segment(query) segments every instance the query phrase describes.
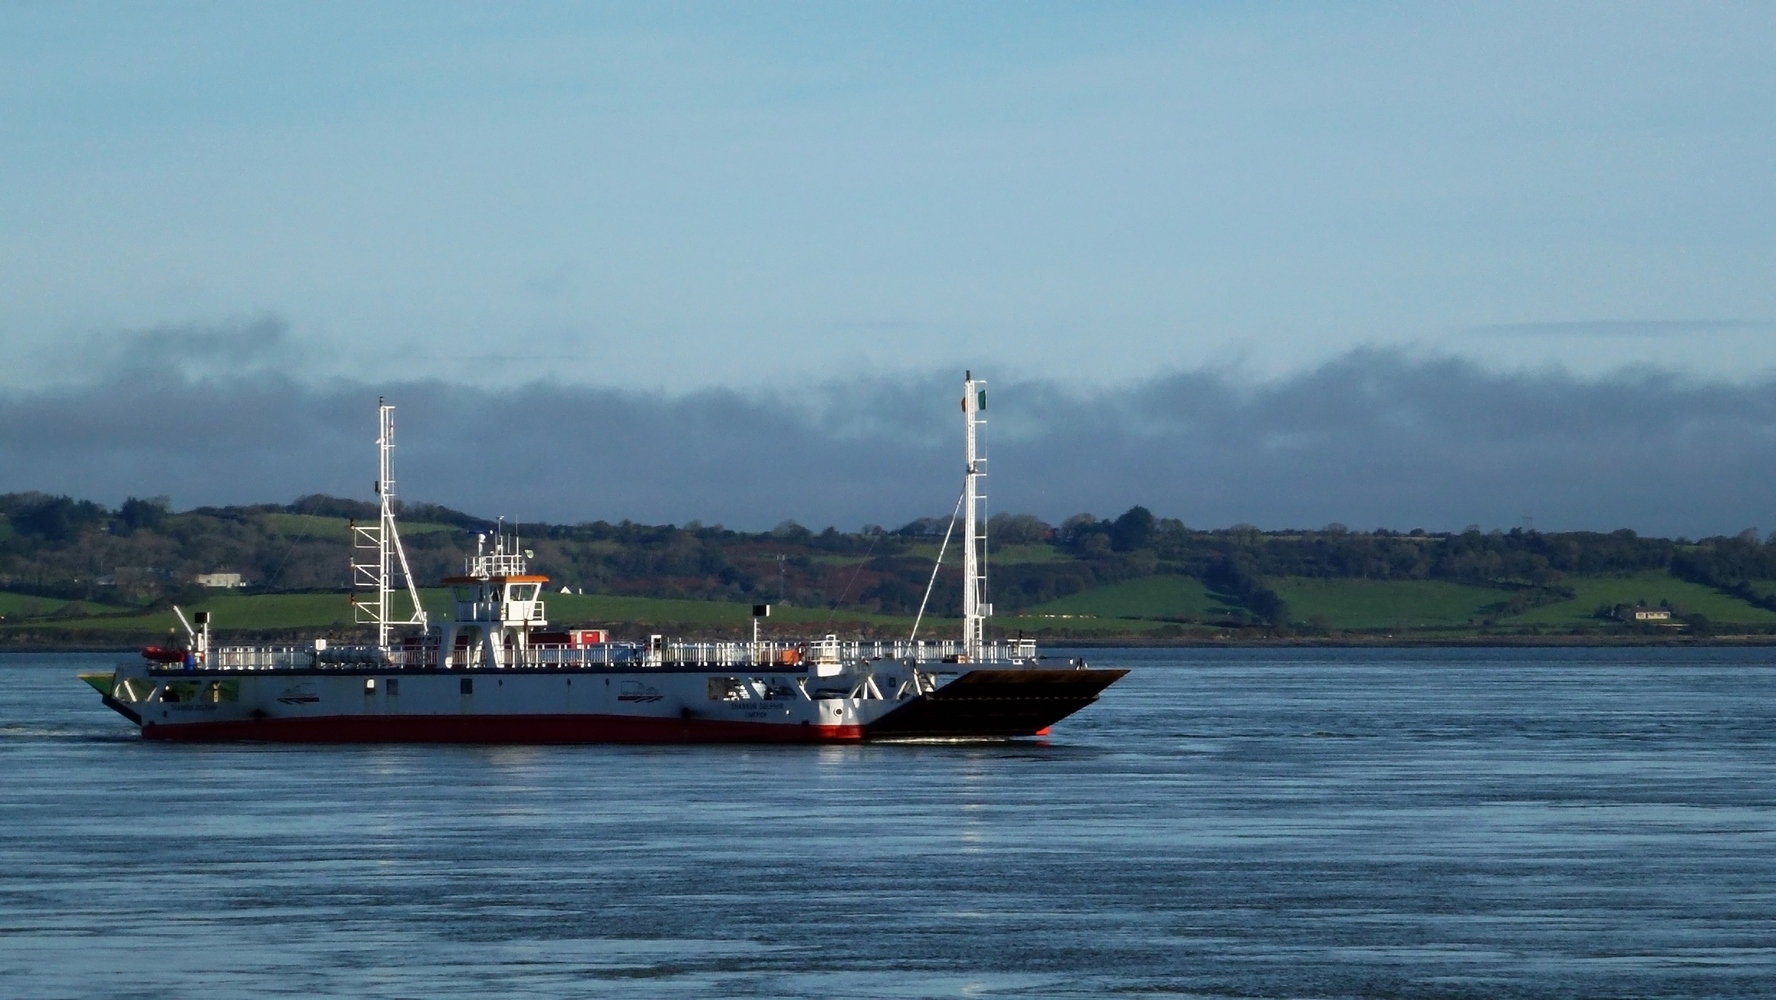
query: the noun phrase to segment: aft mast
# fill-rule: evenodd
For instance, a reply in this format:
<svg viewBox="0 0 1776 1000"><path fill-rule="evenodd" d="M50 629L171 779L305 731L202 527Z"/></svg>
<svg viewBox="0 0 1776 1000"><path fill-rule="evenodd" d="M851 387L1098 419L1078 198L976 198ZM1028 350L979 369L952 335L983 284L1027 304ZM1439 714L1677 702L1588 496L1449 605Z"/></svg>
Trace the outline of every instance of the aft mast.
<svg viewBox="0 0 1776 1000"><path fill-rule="evenodd" d="M987 497L980 490L980 480L985 477L986 463L979 435L986 422L980 415L986 404L986 381L973 379L969 370L965 375L962 406L965 422L965 479L962 503L964 514L963 591L963 649L970 661L979 661L985 640L985 618L991 615L993 609L987 599L987 545L985 508Z"/></svg>
<svg viewBox="0 0 1776 1000"><path fill-rule="evenodd" d="M374 624L377 628L377 647L388 648L390 626L417 625L424 629L428 623L396 526L394 508L395 486L392 465L394 427L393 414L395 407L379 397L378 477L375 486L380 502L379 519L374 527L351 522L354 556L351 565L354 588L365 588L375 596L367 600L356 592L352 596L355 623ZM397 618L393 611L391 577L397 562L413 608L410 616Z"/></svg>

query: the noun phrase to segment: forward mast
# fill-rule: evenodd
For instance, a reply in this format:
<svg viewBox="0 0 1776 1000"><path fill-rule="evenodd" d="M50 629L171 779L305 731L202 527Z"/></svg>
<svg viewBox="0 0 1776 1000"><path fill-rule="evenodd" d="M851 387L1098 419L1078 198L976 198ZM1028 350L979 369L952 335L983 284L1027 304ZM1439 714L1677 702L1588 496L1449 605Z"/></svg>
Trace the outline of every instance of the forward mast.
<svg viewBox="0 0 1776 1000"><path fill-rule="evenodd" d="M965 375L962 404L965 426L965 475L962 502L964 513L963 590L963 647L971 660L978 660L986 640L985 621L993 612L988 600L986 495L981 489L987 465L983 440L986 421L981 414L986 405L986 381L974 379L970 370Z"/></svg>
<svg viewBox="0 0 1776 1000"><path fill-rule="evenodd" d="M374 486L379 499L379 515L375 526L361 525L354 519L350 524L353 547L351 567L354 591L351 598L355 623L376 625L378 647L388 647L390 627L416 625L424 632L428 629L428 617L421 601L396 524L395 509L395 482L393 472L394 406L379 397L378 477ZM404 617L396 615L392 602L392 574L397 563L411 604L411 612ZM366 590L373 596L367 599L360 592Z"/></svg>

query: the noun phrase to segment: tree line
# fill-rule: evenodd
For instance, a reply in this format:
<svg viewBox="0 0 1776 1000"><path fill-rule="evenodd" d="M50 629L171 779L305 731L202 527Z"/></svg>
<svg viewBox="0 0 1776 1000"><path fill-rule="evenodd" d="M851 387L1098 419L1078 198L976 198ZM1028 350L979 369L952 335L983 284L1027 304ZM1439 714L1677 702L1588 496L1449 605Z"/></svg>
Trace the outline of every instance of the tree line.
<svg viewBox="0 0 1776 1000"><path fill-rule="evenodd" d="M1013 612L1104 584L1158 574L1198 578L1247 621L1286 623L1289 609L1268 582L1283 577L1441 580L1502 588L1516 610L1572 596L1567 577L1664 571L1776 610L1776 597L1759 583L1776 579L1776 544L1752 532L1696 540L1643 537L1632 531L1354 531L1336 524L1315 530L1264 531L1248 524L1200 531L1136 506L1111 519L1081 513L1053 526L1030 514L997 514L989 521L989 583L996 607ZM197 573L240 572L254 590L273 591L339 590L348 584L349 539L338 519L377 517L376 505L319 494L292 503L172 510L165 498L130 498L115 509L87 500L36 493L0 494L0 590L91 602L143 605L193 599ZM907 615L919 607L949 517L923 517L893 529L872 525L855 532L811 529L787 520L769 531L747 532L698 523L650 525L628 521L513 525L536 555L532 565L560 586L587 593L798 604ZM495 522L436 504L406 504L401 511L409 557L422 584L459 571L478 534L493 530ZM931 602L936 613L951 613L960 603L957 538L952 538L948 567L939 574Z"/></svg>

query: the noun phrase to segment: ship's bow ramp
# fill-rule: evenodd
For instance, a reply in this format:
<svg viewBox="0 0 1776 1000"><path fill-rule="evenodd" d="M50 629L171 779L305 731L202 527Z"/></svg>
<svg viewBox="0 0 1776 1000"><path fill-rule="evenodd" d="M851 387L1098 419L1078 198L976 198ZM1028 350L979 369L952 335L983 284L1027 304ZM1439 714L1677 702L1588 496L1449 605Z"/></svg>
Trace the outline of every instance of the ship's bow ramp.
<svg viewBox="0 0 1776 1000"><path fill-rule="evenodd" d="M976 669L868 725L865 738L967 738L1032 736L1097 700L1101 691L1128 673L1121 669L1061 669Z"/></svg>

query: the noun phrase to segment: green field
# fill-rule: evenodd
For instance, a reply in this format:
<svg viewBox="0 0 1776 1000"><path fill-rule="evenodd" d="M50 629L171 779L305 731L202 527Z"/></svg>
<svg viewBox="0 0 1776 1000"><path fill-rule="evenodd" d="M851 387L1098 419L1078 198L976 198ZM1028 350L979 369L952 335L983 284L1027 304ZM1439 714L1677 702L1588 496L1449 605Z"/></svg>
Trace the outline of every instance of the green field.
<svg viewBox="0 0 1776 1000"><path fill-rule="evenodd" d="M1510 595L1503 590L1433 581L1388 581L1285 578L1271 582L1273 587L1289 605L1291 620L1306 622L1321 618L1334 628L1360 629L1460 627L1485 614L1487 608L1502 604ZM1192 577L1158 575L1099 587L1040 605L1020 615L1021 620L1042 616L1074 615L1109 621L1146 620L1220 621L1236 613L1237 608Z"/></svg>
<svg viewBox="0 0 1776 1000"><path fill-rule="evenodd" d="M731 628L736 638L750 633L751 604L599 595L555 595L547 595L549 619L555 623L594 626L603 624L695 627L701 629ZM765 623L766 630L798 635L817 634L830 624L836 629L843 624L866 624L885 634L909 634L914 620L910 617L842 611L834 614L825 609L773 605L771 617ZM993 627L1009 635L1022 631L1061 631L1083 636L1140 633L1160 627L1163 623L1122 619L1061 619L1021 614L995 616ZM920 626L921 639L954 637L960 627L959 619L926 615Z"/></svg>
<svg viewBox="0 0 1776 1000"><path fill-rule="evenodd" d="M1757 626L1776 624L1776 614L1714 589L1656 572L1633 576L1572 578L1564 582L1577 592L1574 599L1532 609L1516 616L1500 617L1512 593L1506 589L1432 581L1385 581L1353 579L1278 578L1268 583L1288 605L1292 623L1320 621L1333 628L1355 630L1413 629L1454 630L1471 628L1489 617L1502 626L1564 627L1602 624L1593 613L1602 604L1669 601L1680 614L1700 613L1717 623ZM1102 625L1117 624L1130 632L1142 630L1133 620L1183 619L1209 621L1227 617L1234 610L1196 579L1177 576L1153 576L1095 588L1029 609L1014 619L1002 616L999 624L1054 621L1054 627L1081 629L1094 619ZM1045 616L1086 616L1055 620Z"/></svg>
<svg viewBox="0 0 1776 1000"><path fill-rule="evenodd" d="M750 634L751 605L747 603L682 600L606 595L569 595L545 594L547 619L555 626L612 627L623 637L632 638L643 629L692 630L743 637ZM351 608L344 593L248 595L220 594L183 609L188 616L197 611L211 612L213 631L225 642L230 632L345 629L352 626ZM808 636L828 629L849 633L862 625L881 635L909 634L913 623L910 617L774 605L764 632ZM21 627L38 634L75 631L88 637L111 635L122 640L182 631L171 610L131 614L125 609L108 609L111 614L63 620L38 618ZM1008 614L993 621L1006 634L1041 631L1069 633L1084 637L1137 633L1160 627L1163 623L1116 618L1066 619ZM926 615L919 634L928 639L952 637L960 625L955 618ZM436 618L449 609L446 591L434 588L422 591L422 599ZM0 606L33 599L44 609L64 602L0 594ZM397 610L405 607L404 595L396 594Z"/></svg>
<svg viewBox="0 0 1776 1000"><path fill-rule="evenodd" d="M746 603L681 600L605 595L544 594L549 621L559 624L597 626L609 623L670 624L704 627L732 626L738 634L750 634L751 604ZM815 631L828 622L865 623L882 627L911 628L912 618L848 611L830 612L826 609L773 605L771 615L765 622L766 630L794 624L801 631ZM955 620L927 617L922 628L951 629L960 627Z"/></svg>
<svg viewBox="0 0 1776 1000"><path fill-rule="evenodd" d="M991 621L994 629L1008 636L1039 632L1062 633L1066 636L1081 639L1112 639L1118 636L1147 633L1170 627L1171 623L1148 619L1108 617L1060 617L1053 613L1024 612L995 616Z"/></svg>
<svg viewBox="0 0 1776 1000"><path fill-rule="evenodd" d="M1050 544L1009 545L989 551L988 564L1010 565L1015 564L1042 563L1069 560L1069 556Z"/></svg>
<svg viewBox="0 0 1776 1000"><path fill-rule="evenodd" d="M94 602L75 602L54 598L4 592L0 592L0 618L12 621L22 618L32 618L53 616L75 604L87 614L115 613L126 609Z"/></svg>
<svg viewBox="0 0 1776 1000"><path fill-rule="evenodd" d="M1218 619L1227 617L1232 611L1225 602L1211 593L1202 582L1194 578L1162 574L1095 588L1049 602L1024 612L1024 616L1063 615L1132 619Z"/></svg>
<svg viewBox="0 0 1776 1000"><path fill-rule="evenodd" d="M1662 599L1669 601L1680 614L1701 613L1713 622L1755 625L1776 624L1776 614L1709 587L1677 579L1663 573L1650 572L1624 577L1572 578L1565 582L1576 590L1576 599L1533 609L1502 621L1509 624L1572 625L1597 622L1593 615L1598 605L1645 602L1656 607Z"/></svg>
<svg viewBox="0 0 1776 1000"><path fill-rule="evenodd" d="M1287 603L1291 620L1308 623L1322 617L1331 627L1343 629L1444 628L1464 626L1491 613L1511 596L1509 592L1497 588L1462 585L1443 581L1394 581L1351 579L1333 580L1298 578L1282 578L1271 582L1272 589Z"/></svg>
<svg viewBox="0 0 1776 1000"><path fill-rule="evenodd" d="M1758 627L1776 625L1776 614L1719 591L1655 572L1633 576L1568 579L1577 597L1510 617L1499 617L1511 591L1437 581L1390 581L1284 578L1271 581L1296 625L1312 622L1340 630L1469 632L1484 618L1503 628L1598 628L1598 605L1668 601L1679 614L1700 613L1719 625ZM993 620L994 629L1008 635L1035 632L1104 640L1155 632L1182 622L1215 622L1238 611L1190 576L1157 575L1092 589L1019 612L1003 612ZM743 637L751 632L748 603L545 593L548 620L556 626L612 627L625 639L653 630ZM171 611L140 612L125 608L82 603L83 615L68 614L69 601L0 592L0 632L115 638L120 642L161 635L179 627ZM225 641L230 632L329 631L355 627L347 594L215 594L184 610L211 612L213 630ZM913 624L909 617L776 605L766 625L767 633L806 635L825 631L854 632L860 627L879 635L906 634ZM939 638L955 634L955 619L926 617L920 637ZM429 611L440 620L449 609L446 591L435 587L421 592ZM395 595L398 611L405 603L405 594Z"/></svg>
<svg viewBox="0 0 1776 1000"><path fill-rule="evenodd" d="M731 630L736 638L750 634L751 604L601 595L545 594L546 614L552 624L562 626L639 626ZM200 610L212 614L212 630L224 637L231 631L348 628L354 623L346 594L313 594L217 595L183 609L188 616ZM180 626L171 610L132 614L112 607L107 614L61 620L34 617L30 625L34 631L78 630L83 633L130 635L161 635ZM853 612L830 613L824 609L777 606L765 624L767 630L789 627L800 633L818 632L829 624L837 630L863 623L887 631L911 630L911 618ZM36 606L46 616L65 602L0 593L0 608ZM421 590L422 600L436 619L449 612L447 591L437 588ZM927 616L921 631L929 635L958 628L956 620ZM396 613L402 613L407 604L404 593L395 595Z"/></svg>
<svg viewBox="0 0 1776 1000"><path fill-rule="evenodd" d="M1068 560L1069 556L1049 544L1040 543L1024 545L1012 545L991 549L988 559L989 565L1004 564L1042 563ZM903 555L933 562L937 557L940 545L936 542L924 542L909 546ZM944 555L946 565L958 565L961 558L961 530L959 526Z"/></svg>
<svg viewBox="0 0 1776 1000"><path fill-rule="evenodd" d="M272 594L268 595L219 595L183 609L188 617L197 611L209 611L212 616L212 629L223 632L232 629L256 630L335 627L350 623L351 611L344 594ZM33 623L33 627L44 625L57 625L86 632L129 634L165 634L169 629L182 631L173 612L168 610L133 614L126 612L103 616Z"/></svg>

